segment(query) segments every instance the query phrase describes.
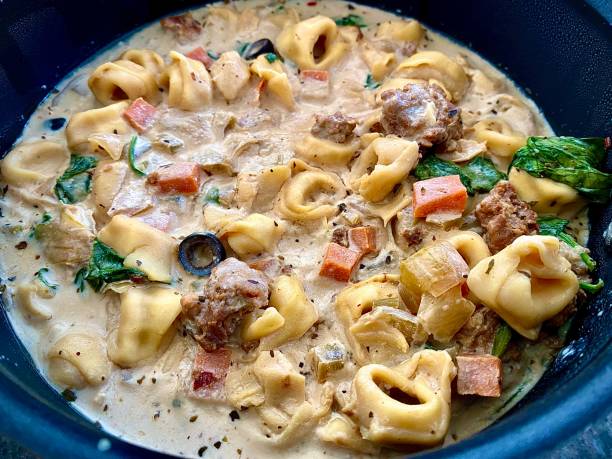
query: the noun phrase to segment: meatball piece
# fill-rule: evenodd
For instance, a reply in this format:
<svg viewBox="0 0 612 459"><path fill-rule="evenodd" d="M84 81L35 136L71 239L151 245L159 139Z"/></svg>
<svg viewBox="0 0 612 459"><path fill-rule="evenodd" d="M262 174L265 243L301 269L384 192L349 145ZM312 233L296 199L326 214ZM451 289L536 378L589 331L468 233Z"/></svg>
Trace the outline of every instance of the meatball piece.
<svg viewBox="0 0 612 459"><path fill-rule="evenodd" d="M344 143L350 140L353 136L353 132L357 123L353 118L346 116L339 112L337 112L332 115L315 115L315 123L311 130L312 135L316 137L338 143Z"/></svg>
<svg viewBox="0 0 612 459"><path fill-rule="evenodd" d="M423 147L428 148L435 144L440 144L452 139L460 139L462 132L462 126L460 116L460 109L449 101L440 87L436 85L426 84L408 84L403 89L386 91L380 96L383 101L381 124L385 132L416 141Z"/></svg>
<svg viewBox="0 0 612 459"><path fill-rule="evenodd" d="M187 322L187 329L205 350L213 351L223 346L238 326L245 315L256 309L266 306L268 302L268 283L263 273L251 268L245 263L234 258L228 258L213 269L210 277L201 295L188 295L183 297L181 301L184 316Z"/></svg>
<svg viewBox="0 0 612 459"><path fill-rule="evenodd" d="M498 183L476 208L475 213L477 219L486 232L484 239L493 253L498 252L510 244L517 238L522 235L536 234L539 229L537 222L537 214L530 208L528 204L519 198L511 184L505 180Z"/></svg>
<svg viewBox="0 0 612 459"><path fill-rule="evenodd" d="M500 323L498 315L493 311L485 307L479 307L473 314L467 322L455 336L455 339L460 347L461 353L474 354L491 354L492 352L496 333Z"/></svg>

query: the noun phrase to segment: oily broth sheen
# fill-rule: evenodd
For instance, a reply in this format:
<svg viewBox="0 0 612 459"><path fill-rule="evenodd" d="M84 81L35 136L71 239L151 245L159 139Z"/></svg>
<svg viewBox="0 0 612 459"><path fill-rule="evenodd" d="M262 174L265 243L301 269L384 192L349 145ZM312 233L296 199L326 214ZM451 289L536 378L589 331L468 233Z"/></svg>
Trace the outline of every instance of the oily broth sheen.
<svg viewBox="0 0 612 459"><path fill-rule="evenodd" d="M89 419L100 422L106 430L129 442L173 454L197 457L199 450L206 445L205 457L355 457L360 454L320 442L313 433L298 444L282 449L269 446L259 427L260 420L254 410L240 412L240 420L231 421L229 414L233 409L228 405L199 401L185 396L184 381L189 377L191 353L187 340L178 334L164 353L132 369L114 368L108 381L102 386L79 390L73 406ZM48 321L30 321L13 303L7 294L11 323L44 376L47 371L46 351L68 329L90 330L104 336L118 325L118 300L116 295L99 295L89 289L78 295L72 283L74 273L46 262L37 245L31 242L25 250L18 251L13 247L22 239L5 231L1 236L3 278L17 277L7 286L10 293L16 284L28 279L43 266L51 267L53 282L60 286L55 297L45 301L54 316ZM172 34L164 32L156 22L106 50L75 72L58 86L59 94L49 96L31 117L23 133L22 140L46 139L65 143L64 131L49 131L45 119L70 116L99 105L86 87L87 76L101 63L114 60L124 51L131 48L153 49L165 58L172 49L184 53L199 45L219 53L233 49L237 41L250 42L279 31L269 24L262 24L258 30L236 30L212 35L205 29L196 41L178 45ZM256 158L245 155L238 160L239 170L255 172L274 164L285 164L294 155L290 145L298 133L308 131L314 114L341 111L349 115L365 117L373 109L359 94L368 71L358 56L354 54L337 68L332 69L338 87L326 102L299 101L295 113L279 108L279 122L261 132L263 136L276 139L274 148L263 149ZM314 301L326 326L318 328L316 337L309 332L300 341L283 346L282 350L292 362L301 362L310 347L343 336L332 306L334 297L345 285L317 276L322 253L329 236L329 228L318 225L303 227L290 225L275 250L303 281L307 297ZM538 381L552 353L543 346L533 345L526 354L523 366L508 376L502 399L452 404L454 416L446 443L468 436L488 425L520 399L505 403L522 383L521 396ZM419 49L439 50L454 58L465 58L472 68L481 71L507 93L521 100L532 114L530 123L518 118L514 120L529 135L549 135L553 132L534 104L523 96L510 81L492 66L472 52L431 31L427 31L427 40L422 41ZM185 133L185 147L172 160L186 160L197 157L201 137L189 136L189 124L196 116L198 124L219 110L238 112L242 109L215 98L213 105L195 113L182 113L163 104L161 109L174 116L177 128ZM388 12L360 5L350 10L346 2L326 1L310 7L304 2L285 4L297 8L302 19L318 14L335 17L358 13L369 26L398 17ZM200 206L186 198L162 204L178 215L170 233L177 237L205 229ZM28 228L40 220L41 211L23 204L16 193L8 192L4 204L5 220ZM390 264L370 264L374 267L356 275L361 280L378 273L397 271L399 250L390 239L380 253L394 255ZM482 116L489 110L476 88L472 88L460 104L467 116ZM234 178L212 175L205 186L231 187ZM186 293L198 287L197 279L183 275L182 282L174 287ZM164 159L158 151L142 156L152 167ZM239 8L264 8L268 1L248 1L237 4ZM204 17L207 7L191 11L197 19ZM311 375L307 377L307 390L317 391ZM348 363L345 373L348 381L356 368ZM340 167L339 173L346 183L349 170ZM374 27L369 27L364 34L373 33ZM383 455L400 455L386 450Z"/></svg>

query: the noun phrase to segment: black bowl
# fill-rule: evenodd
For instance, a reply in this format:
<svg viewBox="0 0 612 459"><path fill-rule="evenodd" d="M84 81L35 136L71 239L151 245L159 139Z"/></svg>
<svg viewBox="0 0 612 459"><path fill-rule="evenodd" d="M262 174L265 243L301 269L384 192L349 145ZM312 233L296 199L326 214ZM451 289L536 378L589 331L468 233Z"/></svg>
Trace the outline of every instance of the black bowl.
<svg viewBox="0 0 612 459"><path fill-rule="evenodd" d="M369 2L416 18L436 30L442 31L477 52L511 76L539 105L558 134L579 136L612 135L612 8L606 0L591 0L598 10L579 0L479 1L414 0ZM581 309L567 347L563 349L543 378L529 395L498 423L469 439L446 449L423 453L426 457L520 457L550 449L610 410L612 399L612 288L612 270L607 263L609 254L602 238L612 216L612 206L591 209L592 233L590 247L600 266L597 274L606 281L606 288ZM203 3L194 1L159 2L139 0L88 1L4 0L0 11L0 152L6 152L18 137L26 120L40 101L62 77L100 49L131 30L176 10L188 8ZM11 437L45 457L154 457L158 455L121 441L78 415L39 375L2 313L0 327L3 337L0 347L0 433Z"/></svg>

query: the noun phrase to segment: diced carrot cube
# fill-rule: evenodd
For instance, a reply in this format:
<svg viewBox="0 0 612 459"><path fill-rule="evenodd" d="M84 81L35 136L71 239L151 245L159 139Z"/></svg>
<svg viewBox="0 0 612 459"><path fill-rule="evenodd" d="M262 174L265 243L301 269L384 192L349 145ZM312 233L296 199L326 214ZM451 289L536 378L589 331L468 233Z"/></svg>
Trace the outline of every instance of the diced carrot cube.
<svg viewBox="0 0 612 459"><path fill-rule="evenodd" d="M202 47L198 47L186 54L186 57L199 61L204 64L208 71L212 65L214 61Z"/></svg>
<svg viewBox="0 0 612 459"><path fill-rule="evenodd" d="M132 102L129 107L125 110L124 115L128 121L137 131L142 132L151 127L155 118L156 111L156 107L150 104L141 97Z"/></svg>
<svg viewBox="0 0 612 459"><path fill-rule="evenodd" d="M487 354L476 354L472 355L461 355L457 356L457 390L459 394L466 395L476 395L490 397L498 397L501 395L502 373L502 362L498 357Z"/></svg>
<svg viewBox="0 0 612 459"><path fill-rule="evenodd" d="M362 227L351 228L348 233L349 246L363 255L371 253L376 251L376 230L370 226L364 226Z"/></svg>
<svg viewBox="0 0 612 459"><path fill-rule="evenodd" d="M454 211L463 212L467 203L467 191L465 187L461 182L459 175L436 177L421 181L415 182L413 186L413 213L415 217L425 217L429 214L441 211Z"/></svg>
<svg viewBox="0 0 612 459"><path fill-rule="evenodd" d="M302 70L300 73L301 78L304 79L314 79L320 81L328 81L329 77L329 72L325 70L310 70L306 69L308 70Z"/></svg>
<svg viewBox="0 0 612 459"><path fill-rule="evenodd" d="M149 175L148 179L148 183L158 186L161 192L166 193L172 193L187 194L196 193L199 189L201 168L197 163L191 162L180 162L159 167L155 172Z"/></svg>
<svg viewBox="0 0 612 459"><path fill-rule="evenodd" d="M328 245L319 274L339 281L348 281L355 266L363 255L360 253L332 242Z"/></svg>

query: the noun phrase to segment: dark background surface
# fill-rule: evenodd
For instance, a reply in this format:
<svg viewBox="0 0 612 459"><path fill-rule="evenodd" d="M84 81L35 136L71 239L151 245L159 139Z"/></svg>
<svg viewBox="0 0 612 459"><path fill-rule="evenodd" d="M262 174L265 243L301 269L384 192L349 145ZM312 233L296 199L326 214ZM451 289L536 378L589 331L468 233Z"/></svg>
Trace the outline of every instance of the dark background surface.
<svg viewBox="0 0 612 459"><path fill-rule="evenodd" d="M377 6L400 7L402 12L458 39L510 74L541 107L556 131L561 134L583 136L612 134L612 33L609 25L586 2L575 0L520 0L482 1L405 0L372 2ZM499 423L475 437L443 452L461 457L582 457L611 457L612 350L609 345L612 332L612 270L608 266L609 252L602 242L602 232L611 219L612 208L595 210L592 215L594 241L589 245L600 266L598 274L607 281L607 289L580 312L571 340L542 380L523 402ZM6 151L18 136L27 117L57 81L89 56L127 31L172 11L204 2L188 1L161 2L140 0L125 1L95 0L86 1L4 0L0 6L0 152ZM78 417L48 385L36 375L1 313L0 331L4 334L0 344L0 430L48 457L81 457L98 455L95 446L102 433ZM112 452L118 457L136 457L136 449L115 443ZM5 455L0 448L0 457L19 457L19 450L9 449ZM13 448L5 440L0 447Z"/></svg>

